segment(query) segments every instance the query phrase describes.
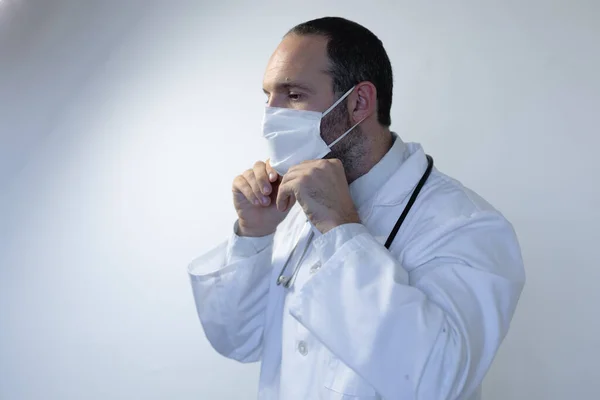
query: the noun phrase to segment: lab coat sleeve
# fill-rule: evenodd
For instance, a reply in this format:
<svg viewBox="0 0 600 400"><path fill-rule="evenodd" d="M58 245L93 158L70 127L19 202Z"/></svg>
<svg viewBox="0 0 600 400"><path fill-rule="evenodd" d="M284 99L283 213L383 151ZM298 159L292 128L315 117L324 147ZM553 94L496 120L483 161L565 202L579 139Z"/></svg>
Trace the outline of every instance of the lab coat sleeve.
<svg viewBox="0 0 600 400"><path fill-rule="evenodd" d="M460 217L426 235L416 243L416 252L423 255L415 273L418 278L409 285L409 276L397 259L360 224L343 225L328 232L315 242L323 267L303 288L299 297L291 304L291 314L320 340L333 354L365 380L385 399L461 399L471 395L481 383L508 328L525 280L519 245L511 225L499 214L485 211L468 217Z"/></svg>
<svg viewBox="0 0 600 400"><path fill-rule="evenodd" d="M234 232L229 240L191 263L188 269L198 315L207 337L212 346L221 354L241 362L252 362L259 361L262 353L262 348L264 317L267 302L268 280L271 269L271 258L273 242L273 235L259 238L240 237Z"/></svg>

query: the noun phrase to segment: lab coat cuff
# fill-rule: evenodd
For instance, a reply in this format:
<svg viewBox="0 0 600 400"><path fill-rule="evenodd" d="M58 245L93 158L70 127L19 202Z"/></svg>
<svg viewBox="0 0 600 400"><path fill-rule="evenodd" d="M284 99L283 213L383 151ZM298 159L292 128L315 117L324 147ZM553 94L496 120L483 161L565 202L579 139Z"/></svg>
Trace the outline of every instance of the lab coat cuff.
<svg viewBox="0 0 600 400"><path fill-rule="evenodd" d="M369 233L366 227L359 223L352 223L348 224L345 224L338 226L319 237L314 241L314 247L323 265L346 243L352 239L362 234Z"/></svg>
<svg viewBox="0 0 600 400"><path fill-rule="evenodd" d="M210 279L223 272L223 268L226 264L225 259L227 245L226 241L207 253L193 260L188 266L188 272L192 281L204 281Z"/></svg>
<svg viewBox="0 0 600 400"><path fill-rule="evenodd" d="M239 236L239 224L237 220L234 225L233 233L230 238L227 253L227 259L228 263L254 256L267 248L273 243L274 234L260 237L253 237Z"/></svg>

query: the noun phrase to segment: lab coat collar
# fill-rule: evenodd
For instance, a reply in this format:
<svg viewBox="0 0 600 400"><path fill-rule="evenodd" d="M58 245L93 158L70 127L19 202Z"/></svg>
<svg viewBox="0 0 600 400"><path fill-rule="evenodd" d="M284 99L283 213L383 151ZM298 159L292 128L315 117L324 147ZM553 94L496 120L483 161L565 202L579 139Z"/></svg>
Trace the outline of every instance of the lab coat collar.
<svg viewBox="0 0 600 400"><path fill-rule="evenodd" d="M386 186L386 182L397 172L402 164L408 156L407 146L396 133L392 132L393 140L393 145L379 162L364 175L360 177L350 184L349 188L352 200L358 210L371 198L379 191Z"/></svg>
<svg viewBox="0 0 600 400"><path fill-rule="evenodd" d="M379 206L394 206L402 203L405 199L413 190L427 169L428 163L425 152L420 144L416 143L406 143L409 156L395 172L385 183L377 193L374 201L374 205Z"/></svg>

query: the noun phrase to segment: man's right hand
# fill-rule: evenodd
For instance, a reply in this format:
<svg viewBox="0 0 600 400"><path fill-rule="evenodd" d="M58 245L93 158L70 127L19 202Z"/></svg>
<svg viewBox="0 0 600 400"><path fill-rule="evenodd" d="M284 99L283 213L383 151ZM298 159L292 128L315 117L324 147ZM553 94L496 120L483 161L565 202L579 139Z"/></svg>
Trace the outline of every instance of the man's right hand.
<svg viewBox="0 0 600 400"><path fill-rule="evenodd" d="M276 171L272 169L268 162L257 161L253 168L246 171L234 179L232 188L234 205L238 216L239 232L240 236L260 237L274 233L277 227L283 220L288 212L281 212L277 209L276 204L277 194L281 178ZM291 204L287 209L291 209Z"/></svg>

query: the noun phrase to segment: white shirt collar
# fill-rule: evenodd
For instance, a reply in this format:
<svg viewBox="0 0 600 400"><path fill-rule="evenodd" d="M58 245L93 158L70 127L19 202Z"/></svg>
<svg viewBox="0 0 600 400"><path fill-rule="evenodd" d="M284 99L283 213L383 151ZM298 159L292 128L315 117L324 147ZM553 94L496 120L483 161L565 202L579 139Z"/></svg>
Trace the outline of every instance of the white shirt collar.
<svg viewBox="0 0 600 400"><path fill-rule="evenodd" d="M392 132L394 142L390 149L379 162L364 175L360 177L350 184L349 188L352 199L357 209L364 205L391 177L399 168L401 164L405 161L408 156L407 151L407 146L396 133Z"/></svg>

